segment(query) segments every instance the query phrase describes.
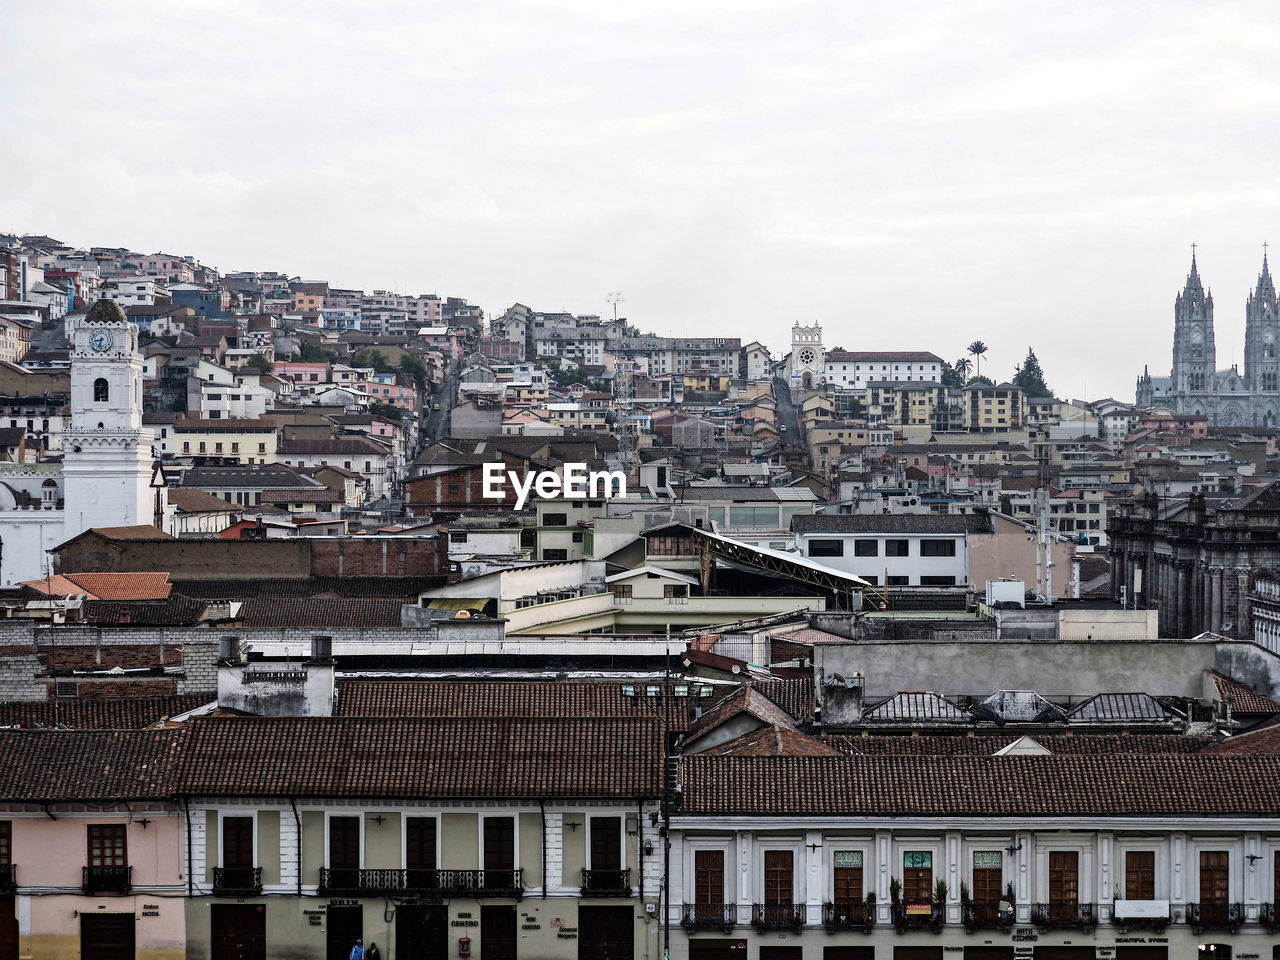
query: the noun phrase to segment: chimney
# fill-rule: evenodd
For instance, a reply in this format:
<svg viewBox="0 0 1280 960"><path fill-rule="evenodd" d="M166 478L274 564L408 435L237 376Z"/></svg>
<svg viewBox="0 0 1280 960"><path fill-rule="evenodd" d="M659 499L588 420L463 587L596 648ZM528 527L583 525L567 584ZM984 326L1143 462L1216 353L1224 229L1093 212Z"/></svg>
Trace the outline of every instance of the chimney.
<svg viewBox="0 0 1280 960"><path fill-rule="evenodd" d="M824 727L838 727L860 723L863 709L864 699L865 676L862 670L847 678L839 674L828 674L823 677L822 719Z"/></svg>

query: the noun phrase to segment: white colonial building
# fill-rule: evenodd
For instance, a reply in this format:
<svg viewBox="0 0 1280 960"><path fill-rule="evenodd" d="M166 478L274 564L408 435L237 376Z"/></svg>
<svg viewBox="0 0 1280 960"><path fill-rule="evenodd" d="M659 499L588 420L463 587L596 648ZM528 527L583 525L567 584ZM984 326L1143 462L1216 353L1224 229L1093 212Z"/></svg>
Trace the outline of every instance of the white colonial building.
<svg viewBox="0 0 1280 960"><path fill-rule="evenodd" d="M138 348L138 331L115 302L104 300L97 302L73 333L71 356L71 423L62 435L64 454L63 464L0 464L0 585L9 586L45 574L49 549L91 528L157 524L170 532L174 519L155 467L154 434L142 425L142 358Z"/></svg>

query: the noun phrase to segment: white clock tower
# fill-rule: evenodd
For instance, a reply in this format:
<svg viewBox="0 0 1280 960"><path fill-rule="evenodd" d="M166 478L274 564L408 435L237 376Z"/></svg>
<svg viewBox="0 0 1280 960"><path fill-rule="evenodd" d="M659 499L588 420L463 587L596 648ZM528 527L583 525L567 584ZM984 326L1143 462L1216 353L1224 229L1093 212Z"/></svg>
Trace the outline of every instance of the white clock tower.
<svg viewBox="0 0 1280 960"><path fill-rule="evenodd" d="M63 434L64 466L65 537L69 539L90 528L154 524L155 520L155 491L152 486L154 432L142 427L142 358L139 352L137 327L128 322L122 309L113 301L99 300L75 330L71 354L71 427Z"/></svg>

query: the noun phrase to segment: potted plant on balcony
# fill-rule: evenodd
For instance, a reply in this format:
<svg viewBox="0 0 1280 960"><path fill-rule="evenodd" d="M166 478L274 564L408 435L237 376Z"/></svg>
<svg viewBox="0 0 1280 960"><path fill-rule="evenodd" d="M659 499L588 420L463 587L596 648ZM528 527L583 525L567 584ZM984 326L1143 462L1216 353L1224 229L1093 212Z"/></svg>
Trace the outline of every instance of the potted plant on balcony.
<svg viewBox="0 0 1280 960"><path fill-rule="evenodd" d="M946 901L949 890L946 880L938 879L935 884L932 916L930 918L930 927L936 933L940 932L941 927L945 920Z"/></svg>
<svg viewBox="0 0 1280 960"><path fill-rule="evenodd" d="M905 930L905 912L901 903L902 883L901 879L895 876L891 876L889 887L891 918L896 932L901 933Z"/></svg>

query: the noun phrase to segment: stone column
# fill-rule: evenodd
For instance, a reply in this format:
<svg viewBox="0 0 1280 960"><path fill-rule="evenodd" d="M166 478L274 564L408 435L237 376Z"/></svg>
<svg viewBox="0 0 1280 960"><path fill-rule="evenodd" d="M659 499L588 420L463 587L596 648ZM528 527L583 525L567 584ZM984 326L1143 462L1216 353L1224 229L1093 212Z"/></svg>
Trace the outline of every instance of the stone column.
<svg viewBox="0 0 1280 960"><path fill-rule="evenodd" d="M1208 629L1216 633L1220 632L1222 620L1222 567L1214 565L1210 567L1210 577L1211 581L1210 594L1211 601L1210 610L1210 623Z"/></svg>
<svg viewBox="0 0 1280 960"><path fill-rule="evenodd" d="M1236 568L1237 590L1237 604L1235 636L1244 639L1249 639L1251 635L1250 617L1249 613L1250 607L1248 595L1250 572L1248 567L1241 566Z"/></svg>
<svg viewBox="0 0 1280 960"><path fill-rule="evenodd" d="M1177 565L1176 586L1177 599L1176 606L1177 611L1176 622L1176 637L1186 639L1190 632L1189 628L1192 596L1188 588L1189 584L1189 570L1187 561L1179 561Z"/></svg>
<svg viewBox="0 0 1280 960"><path fill-rule="evenodd" d="M1212 584L1211 567L1206 564L1201 564L1201 601L1196 633L1200 633L1210 629L1209 624L1212 613Z"/></svg>

